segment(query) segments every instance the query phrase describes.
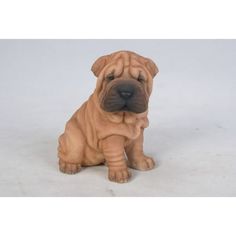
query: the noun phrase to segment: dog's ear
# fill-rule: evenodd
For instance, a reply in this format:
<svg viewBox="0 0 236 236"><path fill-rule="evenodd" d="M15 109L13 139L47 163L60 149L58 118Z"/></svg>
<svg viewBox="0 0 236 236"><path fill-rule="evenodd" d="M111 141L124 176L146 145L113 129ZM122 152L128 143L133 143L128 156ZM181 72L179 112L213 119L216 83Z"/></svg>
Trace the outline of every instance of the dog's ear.
<svg viewBox="0 0 236 236"><path fill-rule="evenodd" d="M156 77L155 76L159 71L158 67L156 65L151 59L147 58L146 65L147 69L148 69L152 76L152 77Z"/></svg>
<svg viewBox="0 0 236 236"><path fill-rule="evenodd" d="M107 63L108 63L109 55L104 55L106 56L102 56L97 59L92 66L92 68L91 69L95 76L98 77L100 73Z"/></svg>

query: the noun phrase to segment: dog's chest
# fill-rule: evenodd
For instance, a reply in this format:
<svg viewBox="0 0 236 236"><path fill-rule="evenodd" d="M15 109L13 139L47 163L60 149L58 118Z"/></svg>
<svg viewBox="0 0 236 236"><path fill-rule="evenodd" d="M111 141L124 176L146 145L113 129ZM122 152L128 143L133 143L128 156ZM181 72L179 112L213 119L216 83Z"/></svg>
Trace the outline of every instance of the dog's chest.
<svg viewBox="0 0 236 236"><path fill-rule="evenodd" d="M127 116L120 120L116 117L110 118L110 120L101 120L99 121L99 125L97 127L97 134L99 139L102 139L112 135L117 135L124 136L129 139L135 139L140 135L141 131L141 129L146 128L148 125L148 121L147 117L141 118L136 118Z"/></svg>

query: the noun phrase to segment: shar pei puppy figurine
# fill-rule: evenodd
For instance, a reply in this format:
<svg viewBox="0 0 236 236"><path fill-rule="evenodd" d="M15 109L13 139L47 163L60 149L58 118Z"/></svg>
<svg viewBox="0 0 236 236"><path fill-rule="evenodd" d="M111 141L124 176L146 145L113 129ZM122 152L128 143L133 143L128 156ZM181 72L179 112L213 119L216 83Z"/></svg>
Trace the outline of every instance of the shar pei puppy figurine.
<svg viewBox="0 0 236 236"><path fill-rule="evenodd" d="M148 120L147 116L149 97L152 91L153 79L158 72L158 68L152 60L141 56L133 52L127 51L119 51L108 55L102 56L96 60L91 69L94 74L97 78L97 82L95 90L89 98L74 114L66 124L65 131L59 138L58 154L60 171L69 174L74 174L80 171L81 167L88 166L92 166L102 164L106 164L108 168L108 176L109 180L120 183L127 182L131 175L127 166L139 170L149 170L153 168L155 164L153 158L144 155L143 148L143 131L148 125Z"/></svg>

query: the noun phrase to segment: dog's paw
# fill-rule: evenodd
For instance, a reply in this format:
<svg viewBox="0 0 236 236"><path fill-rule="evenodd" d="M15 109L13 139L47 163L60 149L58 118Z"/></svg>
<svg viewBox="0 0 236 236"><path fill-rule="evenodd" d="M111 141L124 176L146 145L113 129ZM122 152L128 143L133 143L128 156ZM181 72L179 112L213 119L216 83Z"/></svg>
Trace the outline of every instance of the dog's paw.
<svg viewBox="0 0 236 236"><path fill-rule="evenodd" d="M59 170L64 173L69 174L74 174L78 173L81 169L81 165L80 164L76 164L64 162L64 161L60 159L59 164Z"/></svg>
<svg viewBox="0 0 236 236"><path fill-rule="evenodd" d="M129 165L131 168L143 171L150 170L154 168L155 164L154 160L150 157L144 156L143 158L137 159L130 161L129 160Z"/></svg>
<svg viewBox="0 0 236 236"><path fill-rule="evenodd" d="M131 174L127 168L125 169L120 170L114 169L109 169L108 177L110 181L116 182L119 183L124 183L128 182L128 181L131 176Z"/></svg>

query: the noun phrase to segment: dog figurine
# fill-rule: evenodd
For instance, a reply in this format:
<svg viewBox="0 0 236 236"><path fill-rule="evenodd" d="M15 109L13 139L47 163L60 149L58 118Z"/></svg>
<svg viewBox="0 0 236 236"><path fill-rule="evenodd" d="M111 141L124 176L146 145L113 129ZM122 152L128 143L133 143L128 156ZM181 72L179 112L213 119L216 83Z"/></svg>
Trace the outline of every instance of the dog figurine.
<svg viewBox="0 0 236 236"><path fill-rule="evenodd" d="M152 60L141 56L133 52L127 51L119 51L108 55L102 56L96 60L91 69L94 74L97 78L97 84L94 92L89 98L74 114L66 124L65 131L59 138L58 154L60 171L69 174L74 174L80 171L81 167L98 165L102 163L108 165L108 176L109 180L120 183L127 182L131 175L127 166L139 170L149 170L153 168L155 164L152 158L144 155L143 150L143 131L148 125L148 121L147 114L149 98L152 90L153 80L154 76L158 73L158 68Z"/></svg>

